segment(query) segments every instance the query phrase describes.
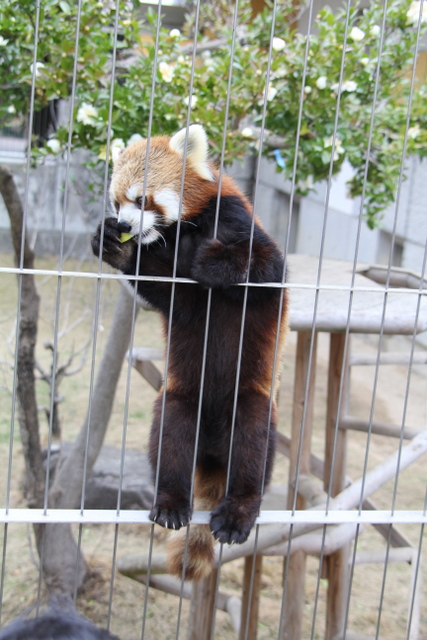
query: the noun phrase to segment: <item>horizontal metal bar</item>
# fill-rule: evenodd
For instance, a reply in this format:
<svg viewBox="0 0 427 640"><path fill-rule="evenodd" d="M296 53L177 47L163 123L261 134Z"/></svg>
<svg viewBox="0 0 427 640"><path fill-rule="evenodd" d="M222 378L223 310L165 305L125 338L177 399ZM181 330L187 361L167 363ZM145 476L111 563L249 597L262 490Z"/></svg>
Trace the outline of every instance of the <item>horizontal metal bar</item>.
<svg viewBox="0 0 427 640"><path fill-rule="evenodd" d="M133 275L126 275L119 273L106 273L75 271L57 270L16 268L12 267L0 267L0 274L6 273L14 275L31 275L59 277L66 277L108 280L121 280L126 281L131 280L149 282L157 282L185 284L198 284L196 281L188 278ZM415 296L420 296L427 297L427 290L420 291L413 289L389 287L383 287L378 285L368 286L303 283L297 283L287 282L283 283L275 282L264 282L260 283L250 282L241 282L232 286L264 288L276 288L321 291L342 291L347 293L358 292L364 292L380 294L390 293L397 294L403 293Z"/></svg>
<svg viewBox="0 0 427 640"><path fill-rule="evenodd" d="M401 365L405 366L419 364L427 364L427 352L419 352L412 355L399 352L388 352L380 354L379 361L377 354L362 354L352 355L349 360L349 366L376 366L377 362L381 365Z"/></svg>
<svg viewBox="0 0 427 640"><path fill-rule="evenodd" d="M327 514L318 508L314 510L302 510L296 511L286 510L262 511L255 524L298 524L302 523L317 524L343 524L347 523L364 524L427 524L427 513L421 510L402 510L392 512L388 510L360 511L329 510ZM40 523L44 524L63 523L94 524L127 524L131 523L152 524L148 516L150 511L144 510L123 510L119 513L115 510L86 510L82 512L76 509L50 509L46 511L42 509L0 509L0 523ZM200 511L195 511L191 520L192 524L209 524L210 512Z"/></svg>

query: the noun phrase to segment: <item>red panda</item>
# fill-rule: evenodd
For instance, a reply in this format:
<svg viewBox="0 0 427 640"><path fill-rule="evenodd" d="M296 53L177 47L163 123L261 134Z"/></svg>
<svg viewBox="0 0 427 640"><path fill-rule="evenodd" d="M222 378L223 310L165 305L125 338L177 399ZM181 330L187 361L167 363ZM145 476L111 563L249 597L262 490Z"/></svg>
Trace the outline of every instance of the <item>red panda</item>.
<svg viewBox="0 0 427 640"><path fill-rule="evenodd" d="M124 150L115 160L109 193L118 216L105 219L103 239L100 224L92 240L93 253L109 264L127 275L135 275L138 262L140 279L130 281L141 297L160 313L166 334L171 319L170 347L164 406L162 390L155 404L149 444L149 459L155 474L160 453L158 489L149 519L161 525L175 530L188 526L193 512L192 475L198 421L200 425L197 448L194 502L195 509L211 511L210 525L191 525L186 553L186 529L172 538L167 552L169 572L189 579L200 579L209 573L213 559L213 538L222 543L241 543L246 540L258 514L263 491L270 480L274 455L277 414L275 396L274 354L278 343L280 353L287 326L287 293L278 286L234 286L243 283L281 283L284 276L284 259L276 244L252 215L251 205L229 177L223 175L219 194L219 174L208 158L208 143L203 126L193 125L172 136L151 138L149 147L144 139ZM184 155L186 159L182 198L180 198ZM178 277L171 305L172 276ZM132 239L120 243L121 233L132 235ZM205 365L203 359L207 321L208 325ZM204 376L200 412L199 403L203 368ZM208 291L212 294L208 313Z"/></svg>

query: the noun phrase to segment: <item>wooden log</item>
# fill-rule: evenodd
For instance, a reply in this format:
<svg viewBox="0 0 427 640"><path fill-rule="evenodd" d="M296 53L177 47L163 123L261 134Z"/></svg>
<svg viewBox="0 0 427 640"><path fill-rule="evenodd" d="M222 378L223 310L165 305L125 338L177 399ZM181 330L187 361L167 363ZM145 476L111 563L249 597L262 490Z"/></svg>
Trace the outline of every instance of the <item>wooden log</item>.
<svg viewBox="0 0 427 640"><path fill-rule="evenodd" d="M421 609L423 585L422 562L421 554L418 554L418 550L414 549L412 561L413 568L411 582L411 597L409 605L409 611L410 613L412 608L412 615L408 615L408 623L407 636L408 640L419 640L419 636L421 615Z"/></svg>
<svg viewBox="0 0 427 640"><path fill-rule="evenodd" d="M419 429L404 427L402 432L402 427L397 425L376 421L369 422L369 421L356 418L349 416L345 416L339 420L339 428L345 430L353 430L363 432L370 432L374 434L390 437L398 438L411 439L420 433Z"/></svg>
<svg viewBox="0 0 427 640"><path fill-rule="evenodd" d="M183 585L181 579L168 575L150 575L149 586L167 593L188 599L192 598L192 583L185 582ZM217 608L230 614L232 625L237 633L240 629L240 621L242 604L240 598L226 594L219 590L217 598ZM118 570L123 574L143 584L147 584L147 575L138 574L133 572L127 573Z"/></svg>
<svg viewBox="0 0 427 640"><path fill-rule="evenodd" d="M311 473L318 478L323 480L324 472L324 462L318 457L314 454L310 453L310 465ZM276 447L276 451L284 455L289 458L290 452L290 443L291 441L289 437L279 432L277 434Z"/></svg>
<svg viewBox="0 0 427 640"><path fill-rule="evenodd" d="M199 640L204 639L208 640L213 638L213 626L215 610L215 599L218 570L214 569L210 575L202 580L193 583L190 611L188 633L188 640Z"/></svg>
<svg viewBox="0 0 427 640"><path fill-rule="evenodd" d="M395 452L374 469L366 474L365 479L363 502L391 479L395 477L397 468L398 452ZM257 540L257 551L262 553L264 549L288 540L291 528L289 524L281 525L265 525L259 529ZM427 452L427 430L422 432L401 449L400 457L399 470L402 471L421 456ZM345 489L335 498L330 502L329 509L334 510L349 510L359 506L362 483L362 478ZM253 554L255 541L255 534L253 530L245 543L223 548L222 563L229 562L238 558ZM320 525L309 523L302 523L293 525L292 534L294 538L317 529ZM318 505L312 509L324 509L324 505ZM218 563L218 556L216 552L215 563Z"/></svg>
<svg viewBox="0 0 427 640"><path fill-rule="evenodd" d="M374 523L372 526L382 535L384 539L389 540L392 547L410 547L412 544L408 537L395 525L392 525L390 533L390 526L387 524L378 523ZM367 510L377 510L377 506L375 504L370 498L364 500L362 505L362 509Z"/></svg>
<svg viewBox="0 0 427 640"><path fill-rule="evenodd" d="M390 540L390 542L393 547L404 546L410 546L411 542L409 540L396 525L393 525ZM310 459L310 463L311 471L316 478L323 480L324 472L324 462L314 454L311 454ZM290 439L286 436L278 432L277 449L289 458L290 443ZM389 537L389 525L376 523L372 525L387 541ZM365 498L362 507L365 510L376 510L377 507L371 498ZM353 482L347 475L346 480L346 486L350 486ZM270 507L273 509L276 507Z"/></svg>
<svg viewBox="0 0 427 640"><path fill-rule="evenodd" d="M163 377L161 372L152 361L156 359L159 360L163 358L163 352L161 349L149 348L134 348L131 354L127 354L128 360L131 356L131 364L146 380L156 391L160 390L163 382Z"/></svg>
<svg viewBox="0 0 427 640"><path fill-rule="evenodd" d="M388 549L373 549L365 551L356 551L355 562L356 564L379 563L383 564L388 563L405 562L412 563L414 556L414 547L401 547Z"/></svg>
<svg viewBox="0 0 427 640"><path fill-rule="evenodd" d="M248 556L245 561L243 584L242 604L239 640L256 640L258 623L260 591L261 586L262 568L262 555Z"/></svg>
<svg viewBox="0 0 427 640"><path fill-rule="evenodd" d="M421 456L427 452L427 430L422 430L419 434L412 439L408 444L401 448L400 455L398 451L394 452L372 470L366 474L364 484L364 490L362 498L364 500L371 495L387 482L391 479L395 477L397 472L401 472ZM363 479L360 478L345 489L334 499L331 508L336 509L349 509L359 506Z"/></svg>
<svg viewBox="0 0 427 640"><path fill-rule="evenodd" d="M345 634L341 633L334 637L333 640L381 640L381 637L369 636L366 635L348 631Z"/></svg>
<svg viewBox="0 0 427 640"><path fill-rule="evenodd" d="M298 491L305 501L306 505L310 507L322 504L325 504L327 495L319 483L309 476L305 474L301 474L299 477L298 486Z"/></svg>
<svg viewBox="0 0 427 640"><path fill-rule="evenodd" d="M346 350L346 334L331 334L330 339L327 403L325 450L325 465L324 488L333 497L337 496L346 486L346 469L347 435L346 431L338 429L338 421L344 414L348 400L347 396L348 374L348 356L349 346ZM325 640L331 640L344 629L349 578L348 558L350 549L348 543L324 559L324 568L328 582L326 614L326 627Z"/></svg>
<svg viewBox="0 0 427 640"><path fill-rule="evenodd" d="M154 554L141 554L129 555L121 557L117 562L117 568L120 573L128 577L136 579L140 576L146 575L148 571L148 567L150 567L150 575L160 574L164 574L167 572L166 565L166 553L156 553Z"/></svg>
<svg viewBox="0 0 427 640"><path fill-rule="evenodd" d="M294 385L293 404L289 458L289 485L287 505L288 509L305 509L307 505L306 501L299 491L299 484L300 474L307 476L310 472L310 462L315 380L317 341L317 333L308 332L298 332ZM302 628L305 594L305 577L306 555L302 549L298 549L295 553L284 557L284 573L287 577L284 601L284 615L279 634L279 640L299 640L302 636Z"/></svg>
<svg viewBox="0 0 427 640"><path fill-rule="evenodd" d="M325 536L323 536L323 530L316 531L296 537L291 546L286 542L268 548L263 550L263 555L268 556L285 556L288 552L294 553L299 550L305 551L304 553L318 556L322 553L327 556L333 553L352 540L356 536L357 525L353 524L342 524L338 525L331 525L327 527Z"/></svg>

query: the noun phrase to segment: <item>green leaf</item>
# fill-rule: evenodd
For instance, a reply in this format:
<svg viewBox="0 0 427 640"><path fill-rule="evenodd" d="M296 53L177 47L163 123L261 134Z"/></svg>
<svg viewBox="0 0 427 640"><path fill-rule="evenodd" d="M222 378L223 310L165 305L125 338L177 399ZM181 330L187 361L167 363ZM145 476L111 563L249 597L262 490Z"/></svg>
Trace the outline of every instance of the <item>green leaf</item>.
<svg viewBox="0 0 427 640"><path fill-rule="evenodd" d="M65 1L67 0L60 0L59 5L61 9L64 13L69 14L71 13L71 8L68 2Z"/></svg>

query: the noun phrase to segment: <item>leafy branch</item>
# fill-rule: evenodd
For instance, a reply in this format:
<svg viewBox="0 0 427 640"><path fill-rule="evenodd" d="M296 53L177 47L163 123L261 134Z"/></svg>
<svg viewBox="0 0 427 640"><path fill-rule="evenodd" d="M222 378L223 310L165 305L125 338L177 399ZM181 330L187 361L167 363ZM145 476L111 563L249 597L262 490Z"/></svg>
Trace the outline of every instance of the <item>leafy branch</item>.
<svg viewBox="0 0 427 640"><path fill-rule="evenodd" d="M68 124L60 127L42 149L34 149L35 158L66 151L71 126L71 147L91 150L98 162L106 162L107 134L111 134L110 149L127 145L140 136L147 136L151 103L155 113L150 134L171 134L186 124L190 104L192 121L206 126L213 156L219 156L226 127L225 161L229 163L255 149L266 95L267 107L263 153L277 159L277 169L291 179L297 153L295 183L298 194L307 194L318 182L339 171L346 160L354 170L347 188L354 198L364 192L365 217L370 228L378 224L383 210L394 200L403 153L424 156L427 152L427 83L417 82L411 97L410 73L414 63L420 3L407 0L390 1L384 18L382 3L373 2L364 11L357 6L351 8L345 33L346 13L323 8L315 18L309 41L294 28L298 12L291 0L278 0L269 79L267 73L273 15L272 2L253 19L249 2L242 3L238 19L238 42L231 62L232 12L225 0L202 4L199 24L209 28L194 39L194 17L188 18L185 37L177 30L160 29L156 69L154 65L157 16L149 10L145 22L153 37L141 36L141 24L131 2L121 0L116 65L112 76L112 54L114 43L115 2L108 0L87 0L81 7L79 44L75 52L76 3L46 0L41 8L36 70L31 68L34 52L34 23L22 16L33 14L32 0L12 0L0 10L0 45L0 68L5 87L0 100L0 120L28 114L31 83L35 75L36 108L41 108L54 99L70 97L75 55L77 59L75 107ZM189 95L194 45L198 55L193 77L193 93ZM301 95L303 99L300 139L296 140ZM228 96L228 78L231 64L233 86ZM111 121L110 114L111 81L114 85ZM423 33L427 16L426 7L421 17ZM225 105L228 101L228 122L224 122ZM155 95L151 95L153 73L155 77Z"/></svg>

